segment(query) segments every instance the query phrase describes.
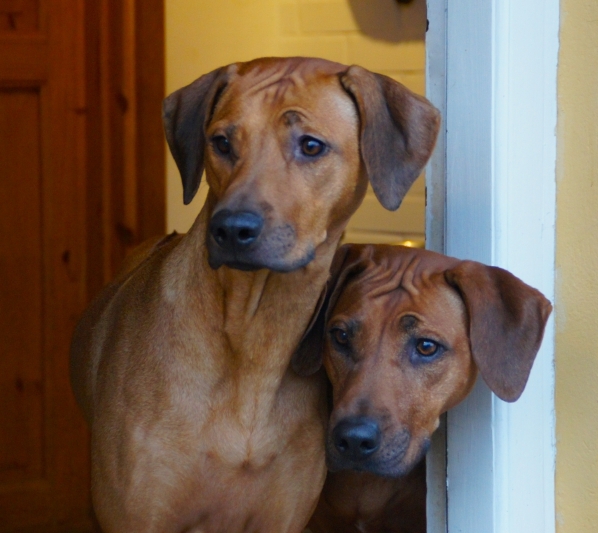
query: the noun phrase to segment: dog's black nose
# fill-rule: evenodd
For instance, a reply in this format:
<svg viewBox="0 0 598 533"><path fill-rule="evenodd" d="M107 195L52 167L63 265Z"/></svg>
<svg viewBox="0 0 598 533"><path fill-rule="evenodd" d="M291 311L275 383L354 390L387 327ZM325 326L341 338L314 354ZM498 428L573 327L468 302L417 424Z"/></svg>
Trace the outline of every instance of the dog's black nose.
<svg viewBox="0 0 598 533"><path fill-rule="evenodd" d="M254 242L260 234L264 222L262 217L254 213L246 211L234 212L225 209L218 212L212 216L209 227L210 232L216 242L220 247L232 250L237 250L246 248Z"/></svg>
<svg viewBox="0 0 598 533"><path fill-rule="evenodd" d="M359 461L364 460L378 450L381 440L381 434L380 429L376 421L370 418L364 417L344 419L337 424L333 431L332 436L334 445L338 452L345 458L354 461Z"/></svg>

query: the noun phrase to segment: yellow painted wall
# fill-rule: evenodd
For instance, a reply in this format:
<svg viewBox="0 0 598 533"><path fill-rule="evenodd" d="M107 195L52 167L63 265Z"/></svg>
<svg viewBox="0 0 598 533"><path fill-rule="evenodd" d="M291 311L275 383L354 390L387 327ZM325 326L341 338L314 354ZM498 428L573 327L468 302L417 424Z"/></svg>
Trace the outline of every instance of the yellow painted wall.
<svg viewBox="0 0 598 533"><path fill-rule="evenodd" d="M425 0L416 0L408 6L401 6L394 0L225 0L211 1L185 0L166 0L166 85L169 93L222 65L269 55L282 56L300 55L321 57L347 64L357 64L397 79L419 94L424 94L425 49L423 39L425 24ZM415 237L424 238L424 181L420 178L398 212L392 214L383 210L370 192L348 228L349 240L384 241ZM167 188L167 225L169 230L186 231L202 205L206 190L203 182L199 194L190 206L184 207L182 203L182 188L176 167L169 154Z"/></svg>
<svg viewBox="0 0 598 533"><path fill-rule="evenodd" d="M594 0L561 0L561 19L558 88L557 233L556 350L556 402L557 446L556 484L557 528L559 533L596 533L598 529L598 2Z"/></svg>

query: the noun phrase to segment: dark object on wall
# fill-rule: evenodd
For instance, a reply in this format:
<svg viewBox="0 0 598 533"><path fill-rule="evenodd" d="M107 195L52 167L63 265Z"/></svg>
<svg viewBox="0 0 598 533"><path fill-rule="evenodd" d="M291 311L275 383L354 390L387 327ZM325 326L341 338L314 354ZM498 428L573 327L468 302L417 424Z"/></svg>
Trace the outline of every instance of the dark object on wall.
<svg viewBox="0 0 598 533"><path fill-rule="evenodd" d="M427 13L426 0L349 0L348 4L355 20L361 32L374 39L391 43L421 41L425 40L426 17Z"/></svg>

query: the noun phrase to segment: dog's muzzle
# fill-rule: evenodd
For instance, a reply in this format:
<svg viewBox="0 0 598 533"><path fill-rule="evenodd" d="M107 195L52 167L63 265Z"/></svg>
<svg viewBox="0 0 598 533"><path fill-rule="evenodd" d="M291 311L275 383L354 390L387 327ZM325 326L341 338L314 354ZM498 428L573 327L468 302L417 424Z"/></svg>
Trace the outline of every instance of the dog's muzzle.
<svg viewBox="0 0 598 533"><path fill-rule="evenodd" d="M255 246L258 241L264 225L264 218L257 214L249 211L242 211L234 212L227 209L223 209L212 216L209 226L209 231L213 244L210 248L210 263L213 268L217 268L222 264L246 270L251 270L255 268L246 260L247 256Z"/></svg>
<svg viewBox="0 0 598 533"><path fill-rule="evenodd" d="M244 251L257 240L263 227L264 221L262 217L252 212L244 211L234 213L228 210L222 210L215 214L211 220L209 230L216 243L225 250L235 253Z"/></svg>
<svg viewBox="0 0 598 533"><path fill-rule="evenodd" d="M380 446L381 440L381 434L380 429L376 421L372 419L364 417L342 420L334 429L332 435L333 444L338 454L349 464L358 464L366 460L376 452Z"/></svg>
<svg viewBox="0 0 598 533"><path fill-rule="evenodd" d="M290 224L268 225L262 216L252 211L232 211L228 209L222 209L214 214L210 221L207 238L208 252L208 260L211 267L216 269L223 265L236 269L250 271L266 268L278 272L289 272L303 267L315 257L315 251L311 246L299 257L293 257L292 253L296 243L296 235L294 229Z"/></svg>
<svg viewBox="0 0 598 533"><path fill-rule="evenodd" d="M365 416L350 416L339 421L328 434L326 449L326 455L327 465L330 471L349 470L368 472L379 476L394 477L405 475L417 462L405 463L405 455L409 447L411 436L409 431L405 429L399 431L391 436L385 436L378 422L373 418ZM428 449L424 446L423 454Z"/></svg>

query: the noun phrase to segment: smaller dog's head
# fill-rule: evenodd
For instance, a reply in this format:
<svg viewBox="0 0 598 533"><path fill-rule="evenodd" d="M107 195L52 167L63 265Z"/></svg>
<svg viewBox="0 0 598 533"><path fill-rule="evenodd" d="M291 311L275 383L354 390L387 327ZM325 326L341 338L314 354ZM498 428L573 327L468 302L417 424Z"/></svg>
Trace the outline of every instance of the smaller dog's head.
<svg viewBox="0 0 598 533"><path fill-rule="evenodd" d="M336 243L347 221L362 201L369 180L382 204L389 209L396 209L410 186L422 170L433 149L439 125L439 114L431 104L391 79L356 66L350 67L318 59L304 58L266 58L227 66L209 73L169 96L164 102L164 123L167 140L182 177L185 203L189 203L196 194L204 168L210 188L211 214L207 242L210 263L215 269L223 264L245 270L264 268L279 271L295 270L310 262L320 245L330 238Z"/></svg>
<svg viewBox="0 0 598 533"><path fill-rule="evenodd" d="M524 389L552 307L543 295L505 270L470 261L461 261L428 251L395 246L346 245L337 252L325 301L293 360L295 370L305 375L317 370L323 361L333 389L333 405L327 437L327 460L330 470L353 469L385 476L405 475L426 453L432 433L438 427L440 415L463 400L473 387L478 370L492 391L505 401L515 401Z"/></svg>

